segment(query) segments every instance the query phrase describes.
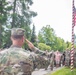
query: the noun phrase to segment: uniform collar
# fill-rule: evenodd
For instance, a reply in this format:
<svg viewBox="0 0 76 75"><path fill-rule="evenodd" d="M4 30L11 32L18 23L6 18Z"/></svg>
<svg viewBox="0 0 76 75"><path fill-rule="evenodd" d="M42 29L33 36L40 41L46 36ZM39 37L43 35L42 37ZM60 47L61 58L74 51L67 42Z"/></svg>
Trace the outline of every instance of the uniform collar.
<svg viewBox="0 0 76 75"><path fill-rule="evenodd" d="M18 48L22 48L16 45L11 45L10 48L17 47Z"/></svg>

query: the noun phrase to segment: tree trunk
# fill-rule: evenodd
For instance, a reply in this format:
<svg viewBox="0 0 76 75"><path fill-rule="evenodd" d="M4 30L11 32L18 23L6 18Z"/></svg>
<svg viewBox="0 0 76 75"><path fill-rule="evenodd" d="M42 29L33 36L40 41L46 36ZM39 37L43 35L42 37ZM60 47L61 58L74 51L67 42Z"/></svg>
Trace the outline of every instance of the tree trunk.
<svg viewBox="0 0 76 75"><path fill-rule="evenodd" d="M15 12L16 4L16 0L14 0L13 12L12 23L12 24L11 28L13 28L15 24Z"/></svg>

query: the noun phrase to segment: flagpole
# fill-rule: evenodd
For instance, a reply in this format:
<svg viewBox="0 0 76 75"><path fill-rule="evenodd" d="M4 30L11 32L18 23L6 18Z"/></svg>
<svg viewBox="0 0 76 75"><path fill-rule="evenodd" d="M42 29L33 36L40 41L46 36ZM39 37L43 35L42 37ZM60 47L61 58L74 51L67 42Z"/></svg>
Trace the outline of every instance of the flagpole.
<svg viewBox="0 0 76 75"><path fill-rule="evenodd" d="M74 20L74 0L73 0L72 5L72 38L71 43L72 41L71 53L71 71L73 71L74 65L74 23L75 25Z"/></svg>

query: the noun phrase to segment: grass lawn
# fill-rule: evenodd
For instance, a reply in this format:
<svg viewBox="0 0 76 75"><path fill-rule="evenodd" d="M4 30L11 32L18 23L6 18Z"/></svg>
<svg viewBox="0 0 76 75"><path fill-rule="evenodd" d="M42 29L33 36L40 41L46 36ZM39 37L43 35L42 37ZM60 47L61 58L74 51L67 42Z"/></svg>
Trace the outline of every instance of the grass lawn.
<svg viewBox="0 0 76 75"><path fill-rule="evenodd" d="M76 75L76 70L75 68L72 72L70 69L71 68L63 68L59 70L58 70L55 72L51 74L47 74L50 75Z"/></svg>

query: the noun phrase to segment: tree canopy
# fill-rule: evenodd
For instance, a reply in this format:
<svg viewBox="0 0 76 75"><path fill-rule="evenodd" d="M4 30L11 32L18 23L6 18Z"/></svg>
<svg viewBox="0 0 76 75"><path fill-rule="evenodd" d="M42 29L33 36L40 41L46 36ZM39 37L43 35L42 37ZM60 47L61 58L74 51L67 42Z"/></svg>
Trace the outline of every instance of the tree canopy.
<svg viewBox="0 0 76 75"><path fill-rule="evenodd" d="M8 39L10 39L10 30L11 28L20 27L25 29L26 30L25 34L28 39L30 39L31 35L31 30L30 26L32 22L32 18L36 16L37 14L37 13L31 10L30 7L33 3L33 1L31 0L12 0L14 1L8 0L0 0L0 47L5 47L3 48L8 47L11 45L11 41L9 40L8 42Z"/></svg>
<svg viewBox="0 0 76 75"><path fill-rule="evenodd" d="M39 31L38 35L39 43L43 43L51 47L51 50L55 50L64 51L67 47L70 48L71 47L70 43L71 44L69 41L69 46L66 45L68 45L67 42L63 41L65 40L61 38L56 36L54 29L49 26L51 25L46 25L45 27L41 27L43 28Z"/></svg>

